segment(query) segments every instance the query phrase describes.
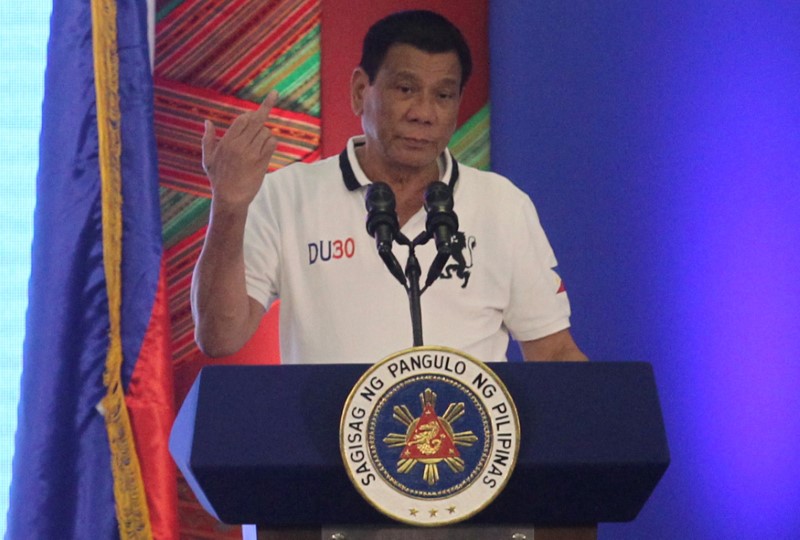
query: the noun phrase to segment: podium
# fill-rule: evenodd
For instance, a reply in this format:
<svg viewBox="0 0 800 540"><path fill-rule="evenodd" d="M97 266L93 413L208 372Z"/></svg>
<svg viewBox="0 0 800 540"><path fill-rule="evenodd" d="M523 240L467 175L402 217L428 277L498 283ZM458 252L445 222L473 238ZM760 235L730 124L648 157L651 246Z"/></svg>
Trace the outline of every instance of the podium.
<svg viewBox="0 0 800 540"><path fill-rule="evenodd" d="M640 362L488 363L505 384L518 409L521 431L518 463L503 492L487 508L465 522L447 528L415 528L396 523L365 502L350 482L342 462L339 446L339 420L348 394L369 365L209 366L201 371L176 418L170 441L172 455L203 507L218 520L230 524L257 524L260 538L275 539L449 539L509 538L545 540L549 538L595 538L597 523L633 521L669 465L669 452L652 367Z"/></svg>

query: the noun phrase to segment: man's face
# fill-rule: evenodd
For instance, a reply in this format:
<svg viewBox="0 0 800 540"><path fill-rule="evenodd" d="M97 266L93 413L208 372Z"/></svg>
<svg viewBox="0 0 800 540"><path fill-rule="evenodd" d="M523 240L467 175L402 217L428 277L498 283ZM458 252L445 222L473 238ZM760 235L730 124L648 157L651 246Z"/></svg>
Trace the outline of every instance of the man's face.
<svg viewBox="0 0 800 540"><path fill-rule="evenodd" d="M455 130L461 96L461 68L456 52L428 53L407 44L397 44L390 47L372 85L360 67L354 73L351 86L353 111L361 117L367 144L367 160L378 160L380 166L390 170L411 172L431 166L446 147Z"/></svg>

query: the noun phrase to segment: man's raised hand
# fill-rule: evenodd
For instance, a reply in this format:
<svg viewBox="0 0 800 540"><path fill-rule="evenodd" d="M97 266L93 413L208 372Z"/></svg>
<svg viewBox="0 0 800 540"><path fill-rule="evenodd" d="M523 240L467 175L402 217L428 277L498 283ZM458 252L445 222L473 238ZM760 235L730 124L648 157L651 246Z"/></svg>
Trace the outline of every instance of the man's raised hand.
<svg viewBox="0 0 800 540"><path fill-rule="evenodd" d="M278 97L278 93L273 89L257 109L243 114L237 117L221 139L217 139L213 122L206 120L202 143L203 167L209 179L215 204L222 204L234 207L242 206L246 208L258 192L272 155L277 145L277 139L265 124Z"/></svg>

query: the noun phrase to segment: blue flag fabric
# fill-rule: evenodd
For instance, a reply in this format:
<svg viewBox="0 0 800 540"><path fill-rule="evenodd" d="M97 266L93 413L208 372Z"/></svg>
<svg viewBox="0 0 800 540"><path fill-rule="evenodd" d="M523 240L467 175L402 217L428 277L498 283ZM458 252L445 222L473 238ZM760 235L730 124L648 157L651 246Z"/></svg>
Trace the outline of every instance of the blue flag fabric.
<svg viewBox="0 0 800 540"><path fill-rule="evenodd" d="M106 392L103 377L109 343L109 308L103 259L101 184L98 159L98 134L93 65L91 4L89 0L54 0L45 85L26 335L24 344L22 377L7 533L8 539L110 539L119 537L114 498L110 447L103 416L97 407ZM160 273L161 238L156 151L153 129L152 83L148 55L145 1L117 0L117 11L122 154L122 310L123 386L129 384L151 316Z"/></svg>

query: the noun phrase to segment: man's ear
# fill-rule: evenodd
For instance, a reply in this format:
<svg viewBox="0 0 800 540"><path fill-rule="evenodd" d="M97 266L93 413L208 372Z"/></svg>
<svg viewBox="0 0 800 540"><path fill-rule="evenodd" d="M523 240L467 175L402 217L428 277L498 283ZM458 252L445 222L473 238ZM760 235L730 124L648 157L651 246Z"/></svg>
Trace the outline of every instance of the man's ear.
<svg viewBox="0 0 800 540"><path fill-rule="evenodd" d="M369 78L365 71L361 67L357 67L353 72L351 78L351 108L356 116L361 116L363 109L364 93L369 84Z"/></svg>

